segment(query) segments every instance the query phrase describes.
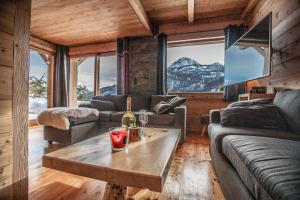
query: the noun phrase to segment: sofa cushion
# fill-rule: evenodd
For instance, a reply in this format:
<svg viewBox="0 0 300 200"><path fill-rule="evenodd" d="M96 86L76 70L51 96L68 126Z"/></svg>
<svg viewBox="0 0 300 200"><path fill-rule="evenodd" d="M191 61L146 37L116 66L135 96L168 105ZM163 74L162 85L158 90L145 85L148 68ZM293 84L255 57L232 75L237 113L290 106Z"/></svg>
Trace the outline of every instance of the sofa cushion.
<svg viewBox="0 0 300 200"><path fill-rule="evenodd" d="M300 90L283 90L278 92L277 91L273 104L277 106L278 107L280 112L286 121L289 129L292 131L300 134Z"/></svg>
<svg viewBox="0 0 300 200"><path fill-rule="evenodd" d="M116 110L119 111L125 111L126 109L126 98L128 97L121 95L107 95L103 96L96 96L92 97L92 100L110 101L112 101L114 104Z"/></svg>
<svg viewBox="0 0 300 200"><path fill-rule="evenodd" d="M142 109L145 110L149 110L151 97L146 95L130 95L131 99L131 103L132 111L138 111Z"/></svg>
<svg viewBox="0 0 300 200"><path fill-rule="evenodd" d="M111 115L116 112L114 111L100 111L99 114L99 121L102 122L109 122L111 119Z"/></svg>
<svg viewBox="0 0 300 200"><path fill-rule="evenodd" d="M300 195L300 141L296 141L272 138L253 136L227 136L223 139L222 146L222 152L236 170L242 180L255 199L299 199ZM265 198L269 196L272 198Z"/></svg>
<svg viewBox="0 0 300 200"><path fill-rule="evenodd" d="M121 122L122 120L123 114L124 116L125 111L118 111L120 112L116 112L112 113L111 117L111 121L116 122Z"/></svg>
<svg viewBox="0 0 300 200"><path fill-rule="evenodd" d="M150 108L149 111L154 112L153 108L160 102L163 101L167 102L169 100L177 96L175 95L152 95L151 98Z"/></svg>
<svg viewBox="0 0 300 200"><path fill-rule="evenodd" d="M221 114L221 120L220 124L224 126L242 127L255 128L277 129L278 130L287 130L287 127L285 121L281 116L279 112L277 107L272 105L267 105L269 106L260 106L242 107L238 107L226 108L222 110L221 111L220 116Z"/></svg>
<svg viewBox="0 0 300 200"><path fill-rule="evenodd" d="M159 115L160 114L162 114L166 112L172 108L171 104L170 104L166 102L162 101L156 105L153 109L155 113Z"/></svg>
<svg viewBox="0 0 300 200"><path fill-rule="evenodd" d="M258 105L256 106L261 105L271 105L273 101L273 99L269 98L259 98L261 99L256 99L241 101L234 102L228 105L227 107L244 107Z"/></svg>
<svg viewBox="0 0 300 200"><path fill-rule="evenodd" d="M116 110L113 102L111 101L94 100L93 100L89 101L91 102L91 107L96 109L100 111L114 111Z"/></svg>
<svg viewBox="0 0 300 200"><path fill-rule="evenodd" d="M150 125L167 126L174 126L175 122L175 116L172 112L172 114L168 114L154 115L149 115L148 118L148 124Z"/></svg>
<svg viewBox="0 0 300 200"><path fill-rule="evenodd" d="M89 115L85 117L79 118L70 117L69 119L70 125L70 126L74 126L77 125L91 122L95 122L98 121L98 116L96 116L92 114Z"/></svg>

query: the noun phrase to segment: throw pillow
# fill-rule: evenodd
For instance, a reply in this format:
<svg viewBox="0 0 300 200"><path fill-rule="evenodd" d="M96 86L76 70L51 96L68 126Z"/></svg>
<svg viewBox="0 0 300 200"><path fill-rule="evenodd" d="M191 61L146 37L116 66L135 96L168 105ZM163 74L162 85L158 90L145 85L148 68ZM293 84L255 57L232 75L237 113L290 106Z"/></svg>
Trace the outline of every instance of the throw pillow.
<svg viewBox="0 0 300 200"><path fill-rule="evenodd" d="M266 105L264 106L258 106L242 107L238 107L226 108L222 110L221 110L220 114L221 116L221 120L220 124L224 126L246 127L251 128L264 128L268 129L287 130L287 126L285 121L283 118L280 114L277 107L272 105Z"/></svg>
<svg viewBox="0 0 300 200"><path fill-rule="evenodd" d="M174 108L182 105L186 102L187 99L186 98L182 98L182 97L177 96L167 101L167 104L168 102L171 106L171 107L170 111L173 112L174 112Z"/></svg>
<svg viewBox="0 0 300 200"><path fill-rule="evenodd" d="M91 107L96 109L100 111L114 111L116 110L113 102L109 101L93 100L91 100Z"/></svg>
<svg viewBox="0 0 300 200"><path fill-rule="evenodd" d="M160 102L156 105L155 105L153 109L156 114L163 114L167 112L167 111L171 109L171 105L169 103L162 101Z"/></svg>
<svg viewBox="0 0 300 200"><path fill-rule="evenodd" d="M260 105L271 105L273 101L273 99L269 98L259 98L261 99L257 99L242 101L234 102L228 105L228 107L242 107Z"/></svg>

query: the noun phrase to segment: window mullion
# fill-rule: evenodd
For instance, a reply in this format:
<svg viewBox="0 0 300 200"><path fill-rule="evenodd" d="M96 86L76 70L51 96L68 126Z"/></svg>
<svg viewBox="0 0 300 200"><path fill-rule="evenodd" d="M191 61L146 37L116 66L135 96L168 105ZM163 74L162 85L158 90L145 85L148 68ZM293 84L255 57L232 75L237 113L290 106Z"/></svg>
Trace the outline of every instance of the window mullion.
<svg viewBox="0 0 300 200"><path fill-rule="evenodd" d="M100 94L99 90L100 86L99 88L100 80L99 72L100 70L100 55L96 55L95 60L95 68L94 83L94 94L95 96L99 96Z"/></svg>

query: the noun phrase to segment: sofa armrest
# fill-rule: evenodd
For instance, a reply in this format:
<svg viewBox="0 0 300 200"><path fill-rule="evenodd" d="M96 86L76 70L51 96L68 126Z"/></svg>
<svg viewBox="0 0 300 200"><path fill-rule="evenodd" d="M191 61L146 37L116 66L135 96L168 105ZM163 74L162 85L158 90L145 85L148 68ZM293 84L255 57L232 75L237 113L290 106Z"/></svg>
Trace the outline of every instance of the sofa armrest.
<svg viewBox="0 0 300 200"><path fill-rule="evenodd" d="M79 107L91 108L92 106L91 107L91 102L89 101L83 101L79 103L78 106Z"/></svg>
<svg viewBox="0 0 300 200"><path fill-rule="evenodd" d="M212 109L214 110L210 110L209 117L209 121L210 125L212 123L218 123L218 125L221 121L220 111L222 110L219 109Z"/></svg>
<svg viewBox="0 0 300 200"><path fill-rule="evenodd" d="M183 106L175 107L174 111L175 115L175 127L181 129L181 134L180 143L183 143L185 141L186 133L186 106L182 105Z"/></svg>

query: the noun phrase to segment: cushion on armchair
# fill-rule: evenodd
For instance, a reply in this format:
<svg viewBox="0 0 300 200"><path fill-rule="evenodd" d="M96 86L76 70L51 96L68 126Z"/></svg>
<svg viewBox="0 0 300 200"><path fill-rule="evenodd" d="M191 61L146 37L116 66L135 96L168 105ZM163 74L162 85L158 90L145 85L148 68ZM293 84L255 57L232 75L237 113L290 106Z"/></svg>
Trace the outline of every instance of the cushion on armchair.
<svg viewBox="0 0 300 200"><path fill-rule="evenodd" d="M221 121L220 124L224 126L246 127L251 128L264 128L268 129L287 130L287 126L285 121L284 119L280 114L277 107L272 105L267 105L265 106L259 106L239 107L235 107L222 109L220 113L221 117Z"/></svg>

